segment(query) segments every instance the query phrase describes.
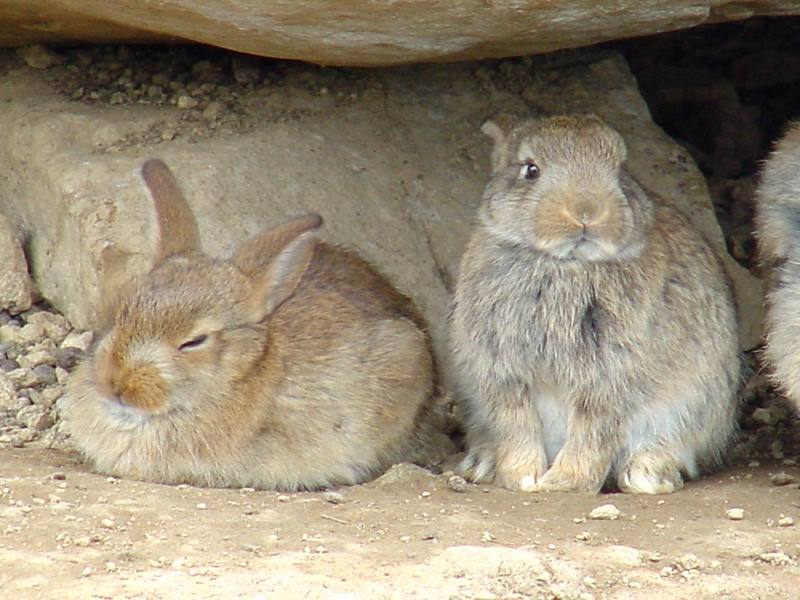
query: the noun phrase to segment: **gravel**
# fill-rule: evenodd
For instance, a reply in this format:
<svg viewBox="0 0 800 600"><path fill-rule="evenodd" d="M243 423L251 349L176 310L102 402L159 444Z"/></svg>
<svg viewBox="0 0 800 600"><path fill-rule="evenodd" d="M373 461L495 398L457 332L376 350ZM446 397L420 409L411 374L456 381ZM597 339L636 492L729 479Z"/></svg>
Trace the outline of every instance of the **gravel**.
<svg viewBox="0 0 800 600"><path fill-rule="evenodd" d="M56 402L63 394L69 372L76 366L91 342L91 332L75 332L63 316L43 306L34 306L30 311L14 316L0 312L0 351L0 446L24 447L30 445L41 445L47 447L67 447L66 436L60 430ZM68 341L70 345L59 348Z"/></svg>

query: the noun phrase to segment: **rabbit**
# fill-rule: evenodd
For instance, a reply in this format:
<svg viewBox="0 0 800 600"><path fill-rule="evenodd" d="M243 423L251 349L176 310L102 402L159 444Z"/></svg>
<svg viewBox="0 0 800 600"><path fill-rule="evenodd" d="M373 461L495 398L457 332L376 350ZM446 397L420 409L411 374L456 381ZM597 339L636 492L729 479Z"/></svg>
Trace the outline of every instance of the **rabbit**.
<svg viewBox="0 0 800 600"><path fill-rule="evenodd" d="M523 491L574 491L596 493L606 484L631 493L671 493L702 472L719 465L736 434L742 362L739 353L735 308L728 281L717 256L682 214L663 200L656 203L623 167L628 149L621 135L594 114L535 118L518 124L505 119L487 121L481 129L493 139L492 176L484 192L476 224L462 258L450 317L450 340L468 451L458 468L465 477Z"/></svg>
<svg viewBox="0 0 800 600"><path fill-rule="evenodd" d="M394 463L412 457L427 440L427 415L438 384L430 337L418 309L367 262L354 252L317 240L322 217L311 213L274 227L240 244L228 261L201 254L197 223L170 170L160 159L150 159L140 172L152 199L158 222L158 247L152 271L132 282L114 305L112 322L71 378L60 410L68 433L98 473L153 482L216 487L245 487L292 491L361 483L379 474Z"/></svg>
<svg viewBox="0 0 800 600"><path fill-rule="evenodd" d="M755 220L760 262L767 275L764 358L771 367L773 380L785 393L796 409L800 410L800 304L800 120L791 125L764 164L756 193Z"/></svg>

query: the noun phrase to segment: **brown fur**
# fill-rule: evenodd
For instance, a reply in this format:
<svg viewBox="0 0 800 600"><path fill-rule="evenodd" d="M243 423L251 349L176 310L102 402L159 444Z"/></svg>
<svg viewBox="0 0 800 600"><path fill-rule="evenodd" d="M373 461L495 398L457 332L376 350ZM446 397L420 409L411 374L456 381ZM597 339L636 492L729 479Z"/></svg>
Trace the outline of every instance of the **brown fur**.
<svg viewBox="0 0 800 600"><path fill-rule="evenodd" d="M167 483L185 482L213 486L244 486L291 490L357 483L378 474L394 462L408 459L428 440L428 406L435 391L435 372L430 340L416 307L356 253L316 241L314 231L322 224L318 215L308 215L280 225L240 245L229 262L200 255L191 236L180 233L197 225L179 221L191 213L171 179L158 166L159 178L146 178L158 214L177 220L161 230L158 264L118 302L113 326L72 378L62 411L74 441L99 472ZM189 244L183 253L171 243L180 238ZM184 204L165 210L160 204Z"/></svg>

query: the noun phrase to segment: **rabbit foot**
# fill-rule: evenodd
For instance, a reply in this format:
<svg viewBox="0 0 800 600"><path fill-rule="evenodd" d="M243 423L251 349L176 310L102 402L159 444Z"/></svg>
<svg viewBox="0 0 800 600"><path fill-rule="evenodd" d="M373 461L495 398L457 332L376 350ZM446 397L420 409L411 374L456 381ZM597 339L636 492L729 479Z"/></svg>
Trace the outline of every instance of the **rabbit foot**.
<svg viewBox="0 0 800 600"><path fill-rule="evenodd" d="M658 494L667 494L681 489L685 483L673 458L649 454L632 457L620 472L617 479L617 483L620 490L627 493Z"/></svg>
<svg viewBox="0 0 800 600"><path fill-rule="evenodd" d="M491 481L494 471L495 463L494 456L489 452L477 449L471 449L465 458L461 461L456 469L457 472L466 479L475 483L479 483Z"/></svg>
<svg viewBox="0 0 800 600"><path fill-rule="evenodd" d="M543 454L522 457L516 456L506 456L497 466L495 476L495 483L507 489L530 492L535 490L547 468Z"/></svg>
<svg viewBox="0 0 800 600"><path fill-rule="evenodd" d="M581 473L571 470L555 468L550 468L539 481L533 491L580 492L598 493L601 484Z"/></svg>

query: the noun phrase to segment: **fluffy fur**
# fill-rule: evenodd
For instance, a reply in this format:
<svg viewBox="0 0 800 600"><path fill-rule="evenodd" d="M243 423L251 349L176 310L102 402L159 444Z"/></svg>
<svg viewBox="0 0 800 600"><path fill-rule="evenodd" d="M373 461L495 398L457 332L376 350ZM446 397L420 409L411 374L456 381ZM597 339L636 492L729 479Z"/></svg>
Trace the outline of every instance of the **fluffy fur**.
<svg viewBox="0 0 800 600"><path fill-rule="evenodd" d="M775 146L774 150L764 165L756 198L756 233L758 238L760 259L768 274L765 357L773 370L773 378L783 389L796 408L800 410L800 295L800 121L790 127L785 135Z"/></svg>
<svg viewBox="0 0 800 600"><path fill-rule="evenodd" d="M462 259L451 321L451 339L467 433L468 454L460 468L472 481L493 481L511 489L598 491L608 479L626 492L667 493L682 487L684 477L718 465L735 432L740 369L735 312L729 287L717 257L683 215L666 203L655 204L623 167L627 149L621 135L592 115L540 119L506 129L491 121L483 129L496 141L492 156L493 175L485 191L476 227Z"/></svg>
<svg viewBox="0 0 800 600"><path fill-rule="evenodd" d="M376 475L398 460L406 460L425 442L427 409L436 385L431 345L423 320L412 303L355 253L317 241L315 232L322 220L313 214L274 228L241 245L230 260L213 259L198 252L196 223L165 164L150 160L143 168L143 177L153 197L161 235L156 266L121 295L111 326L73 376L61 409L71 437L99 473L158 482L290 490L358 483Z"/></svg>

